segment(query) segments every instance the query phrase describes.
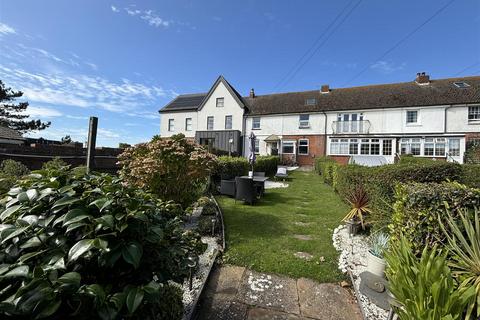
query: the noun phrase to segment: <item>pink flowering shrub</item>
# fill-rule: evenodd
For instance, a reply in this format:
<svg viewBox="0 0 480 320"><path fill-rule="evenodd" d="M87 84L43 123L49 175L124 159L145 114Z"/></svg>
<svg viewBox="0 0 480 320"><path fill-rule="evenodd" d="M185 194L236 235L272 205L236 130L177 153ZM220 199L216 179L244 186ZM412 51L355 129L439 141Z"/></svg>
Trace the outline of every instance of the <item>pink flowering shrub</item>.
<svg viewBox="0 0 480 320"><path fill-rule="evenodd" d="M121 168L120 174L127 182L142 188L149 189L164 200L173 200L185 207L189 205L198 198L199 193L208 181L210 174L216 163L216 157L201 146L191 141L186 139L184 135L180 134L167 139L153 138L151 142L141 144L128 148L119 156Z"/></svg>

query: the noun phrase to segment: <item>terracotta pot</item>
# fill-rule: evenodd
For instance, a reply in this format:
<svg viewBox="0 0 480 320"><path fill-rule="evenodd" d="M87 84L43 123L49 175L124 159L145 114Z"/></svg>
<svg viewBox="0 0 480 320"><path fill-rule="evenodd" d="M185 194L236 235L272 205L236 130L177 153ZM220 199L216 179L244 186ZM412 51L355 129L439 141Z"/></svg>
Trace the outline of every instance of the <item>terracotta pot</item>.
<svg viewBox="0 0 480 320"><path fill-rule="evenodd" d="M367 270L371 273L380 277L384 277L385 276L385 272L386 264L385 260L374 255L369 251L368 253L367 264Z"/></svg>

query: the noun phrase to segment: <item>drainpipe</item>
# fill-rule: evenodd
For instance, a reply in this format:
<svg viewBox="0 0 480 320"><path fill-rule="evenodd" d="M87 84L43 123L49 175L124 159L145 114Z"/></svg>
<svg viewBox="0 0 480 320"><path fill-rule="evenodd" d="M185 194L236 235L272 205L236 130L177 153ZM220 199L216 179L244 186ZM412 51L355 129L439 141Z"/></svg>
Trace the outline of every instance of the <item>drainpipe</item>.
<svg viewBox="0 0 480 320"><path fill-rule="evenodd" d="M325 111L322 111L323 114L325 118L324 123L324 152L324 156L327 156L327 115Z"/></svg>
<svg viewBox="0 0 480 320"><path fill-rule="evenodd" d="M447 113L448 109L452 108L453 106L451 105L447 107L445 107L444 112L444 133L447 133Z"/></svg>

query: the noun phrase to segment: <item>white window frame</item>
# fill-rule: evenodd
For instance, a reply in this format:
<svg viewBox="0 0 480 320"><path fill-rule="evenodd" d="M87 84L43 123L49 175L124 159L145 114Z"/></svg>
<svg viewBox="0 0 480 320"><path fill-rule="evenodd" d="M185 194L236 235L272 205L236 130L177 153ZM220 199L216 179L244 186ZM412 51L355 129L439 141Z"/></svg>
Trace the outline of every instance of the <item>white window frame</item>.
<svg viewBox="0 0 480 320"><path fill-rule="evenodd" d="M300 114L299 117L299 128L302 129L310 128L310 121L309 123L310 118L310 114ZM303 120L301 119L303 115L304 118L306 115L307 119L306 121L305 119Z"/></svg>
<svg viewBox="0 0 480 320"><path fill-rule="evenodd" d="M419 118L420 113L419 110L406 110L405 115L405 122L407 126L415 125L419 125L420 123L420 116ZM409 121L409 113L411 113L414 112L416 116L415 117L415 122L411 121Z"/></svg>
<svg viewBox="0 0 480 320"><path fill-rule="evenodd" d="M258 155L259 153L260 155L260 141L257 139L255 139L254 153Z"/></svg>
<svg viewBox="0 0 480 320"><path fill-rule="evenodd" d="M231 115L226 115L225 118L225 129L227 130L231 130L233 127L233 116ZM229 123L230 125L231 126L227 127L227 123L228 123L227 119L230 119Z"/></svg>
<svg viewBox="0 0 480 320"><path fill-rule="evenodd" d="M315 98L307 98L305 101L305 105L308 106L313 106L317 104L317 99Z"/></svg>
<svg viewBox="0 0 480 320"><path fill-rule="evenodd" d="M282 154L295 154L295 141L287 140L286 141L282 141L282 145L281 148ZM286 144L291 145L292 149L292 152L291 153L287 152L284 152L284 147Z"/></svg>
<svg viewBox="0 0 480 320"><path fill-rule="evenodd" d="M468 106L468 122L473 123L480 123L480 105L472 105Z"/></svg>
<svg viewBox="0 0 480 320"><path fill-rule="evenodd" d="M458 138L449 138L448 141L448 155L452 157L458 157L460 156L461 148L461 140ZM452 142L455 142L456 146L452 146ZM453 150L455 151L452 151Z"/></svg>
<svg viewBox="0 0 480 320"><path fill-rule="evenodd" d="M382 150L381 154L385 156L389 156L393 155L393 139L382 139L382 144L381 146ZM389 149L389 153L385 153L385 150L388 149ZM386 147L386 142L389 142L387 146L389 148L384 148Z"/></svg>
<svg viewBox="0 0 480 320"><path fill-rule="evenodd" d="M207 130L214 130L214 116L207 116ZM210 126L210 118L211 120L211 129Z"/></svg>
<svg viewBox="0 0 480 320"><path fill-rule="evenodd" d="M298 155L309 155L309 139L299 139L298 142ZM304 152L300 152L300 148L302 147L306 147L307 148L306 153ZM306 140L306 145L302 145L302 142L305 142Z"/></svg>
<svg viewBox="0 0 480 320"><path fill-rule="evenodd" d="M175 130L175 128L174 119L168 119L168 131L170 132L174 132Z"/></svg>
<svg viewBox="0 0 480 320"><path fill-rule="evenodd" d="M185 121L185 131L192 131L192 118L186 118Z"/></svg>
<svg viewBox="0 0 480 320"><path fill-rule="evenodd" d="M252 120L252 130L260 130L261 128L261 118L259 117L253 117ZM258 124L258 126L255 125Z"/></svg>
<svg viewBox="0 0 480 320"><path fill-rule="evenodd" d="M224 107L224 97L219 97L217 98L216 99L216 107Z"/></svg>

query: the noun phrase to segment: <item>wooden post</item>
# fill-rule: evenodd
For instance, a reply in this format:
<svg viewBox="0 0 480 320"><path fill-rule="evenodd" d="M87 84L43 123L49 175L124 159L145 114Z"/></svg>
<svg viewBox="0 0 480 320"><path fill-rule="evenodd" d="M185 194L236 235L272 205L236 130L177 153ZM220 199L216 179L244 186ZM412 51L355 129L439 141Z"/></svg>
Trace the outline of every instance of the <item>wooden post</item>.
<svg viewBox="0 0 480 320"><path fill-rule="evenodd" d="M87 168L87 172L89 172L93 169L95 168L95 158L94 160L95 152L96 140L97 132L98 118L96 117L90 117L89 124L88 138L87 147L87 160L86 164Z"/></svg>

